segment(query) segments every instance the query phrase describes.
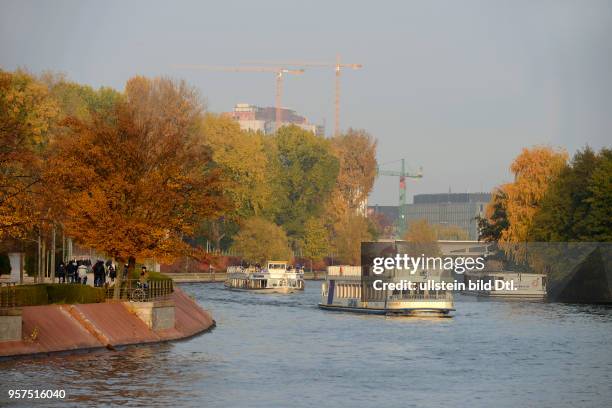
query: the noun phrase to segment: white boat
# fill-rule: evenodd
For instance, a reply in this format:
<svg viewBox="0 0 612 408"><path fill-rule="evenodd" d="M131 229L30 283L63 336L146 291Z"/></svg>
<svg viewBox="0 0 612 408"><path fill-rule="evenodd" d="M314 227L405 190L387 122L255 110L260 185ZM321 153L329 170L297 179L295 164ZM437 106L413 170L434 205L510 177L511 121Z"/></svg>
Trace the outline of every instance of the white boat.
<svg viewBox="0 0 612 408"><path fill-rule="evenodd" d="M247 268L240 266L230 266L227 270L227 278L225 282L225 287L237 290L245 290L264 293L289 293L304 290L303 270L299 270L291 267L286 261L268 261L266 268L260 268L252 266Z"/></svg>
<svg viewBox="0 0 612 408"><path fill-rule="evenodd" d="M524 273L509 271L502 271L498 272L472 273L466 273L464 277L464 282L466 286L464 294L482 297L498 298L522 300L545 300L547 296L547 278L545 274Z"/></svg>
<svg viewBox="0 0 612 408"><path fill-rule="evenodd" d="M436 290L438 291L415 289L417 290L376 290L372 287L367 286L365 290L370 291L362 299L362 270L360 266L329 266L327 272L326 280L322 283L320 308L327 310L393 316L417 316L448 317L450 312L454 310L452 291ZM433 278L423 275L415 275L410 277L413 282L424 282Z"/></svg>

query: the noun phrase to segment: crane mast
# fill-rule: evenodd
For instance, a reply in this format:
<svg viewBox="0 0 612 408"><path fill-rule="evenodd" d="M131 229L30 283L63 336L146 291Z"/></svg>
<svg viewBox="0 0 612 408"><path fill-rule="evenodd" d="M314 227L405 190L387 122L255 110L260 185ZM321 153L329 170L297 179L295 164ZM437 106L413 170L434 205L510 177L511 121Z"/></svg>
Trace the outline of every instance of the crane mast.
<svg viewBox="0 0 612 408"><path fill-rule="evenodd" d="M285 67L279 66L274 67L270 66L244 66L232 67L222 66L200 65L175 65L179 68L195 69L224 72L269 72L275 74L275 131L279 129L282 122L282 117L281 113L282 105L283 80L285 74L303 74L305 69L289 69Z"/></svg>
<svg viewBox="0 0 612 408"><path fill-rule="evenodd" d="M399 237L402 238L406 230L407 216L407 191L406 178L418 179L423 177L421 167L418 172L407 171L404 157L403 158L399 160L401 163L401 171L383 170L377 167L377 171L378 175L387 176L399 177L399 197L398 216L397 229Z"/></svg>

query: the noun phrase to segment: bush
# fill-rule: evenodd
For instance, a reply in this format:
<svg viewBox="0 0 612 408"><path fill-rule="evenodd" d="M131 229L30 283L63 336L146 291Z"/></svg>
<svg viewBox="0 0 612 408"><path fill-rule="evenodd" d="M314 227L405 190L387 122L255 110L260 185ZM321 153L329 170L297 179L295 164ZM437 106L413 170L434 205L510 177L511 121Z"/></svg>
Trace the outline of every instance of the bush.
<svg viewBox="0 0 612 408"><path fill-rule="evenodd" d="M0 291L3 297L8 295L10 292L14 292L15 302L17 306L32 306L54 304L74 304L99 303L105 300L105 288L95 288L90 286L77 284L34 284L32 285L19 285L12 287L1 287Z"/></svg>
<svg viewBox="0 0 612 408"><path fill-rule="evenodd" d="M155 281L170 280L171 278L159 272L152 271L148 271L148 280L151 281ZM130 275L130 279L134 279L136 280L140 279L141 267L143 266L137 264L135 269Z"/></svg>
<svg viewBox="0 0 612 408"><path fill-rule="evenodd" d="M73 284L49 284L47 285L48 303L71 304L99 303L105 301L105 289L93 287L87 285Z"/></svg>

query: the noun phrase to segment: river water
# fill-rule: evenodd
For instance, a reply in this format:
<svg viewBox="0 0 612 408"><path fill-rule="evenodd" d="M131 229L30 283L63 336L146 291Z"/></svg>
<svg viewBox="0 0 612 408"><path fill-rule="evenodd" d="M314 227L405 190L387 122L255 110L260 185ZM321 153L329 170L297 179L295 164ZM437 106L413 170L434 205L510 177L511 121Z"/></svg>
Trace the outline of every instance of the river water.
<svg viewBox="0 0 612 408"><path fill-rule="evenodd" d="M369 316L318 310L320 282L308 281L304 293L289 295L258 294L226 291L221 284L183 284L182 288L213 313L218 325L213 331L181 342L157 345L129 347L119 350L0 361L0 405L15 405L7 397L7 389L65 389L67 395L64 401L24 401L20 406L90 406L94 405L228 407L465 407L612 407L612 308L597 306L491 301L479 301L472 297L456 296L454 318L433 319Z"/></svg>

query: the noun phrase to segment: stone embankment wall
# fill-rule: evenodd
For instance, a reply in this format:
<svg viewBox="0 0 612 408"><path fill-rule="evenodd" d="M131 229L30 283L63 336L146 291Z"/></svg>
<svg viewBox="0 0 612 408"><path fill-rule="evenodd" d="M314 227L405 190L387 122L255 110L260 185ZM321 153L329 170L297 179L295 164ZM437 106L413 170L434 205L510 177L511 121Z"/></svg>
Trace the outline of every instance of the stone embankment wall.
<svg viewBox="0 0 612 408"><path fill-rule="evenodd" d="M157 302L144 302L144 304L124 303L107 303L68 305L53 305L22 307L21 312L21 339L12 341L0 341L0 357L86 349L111 348L127 345L160 342L190 337L213 327L215 323L210 313L204 310L192 299L177 288L168 300Z"/></svg>

